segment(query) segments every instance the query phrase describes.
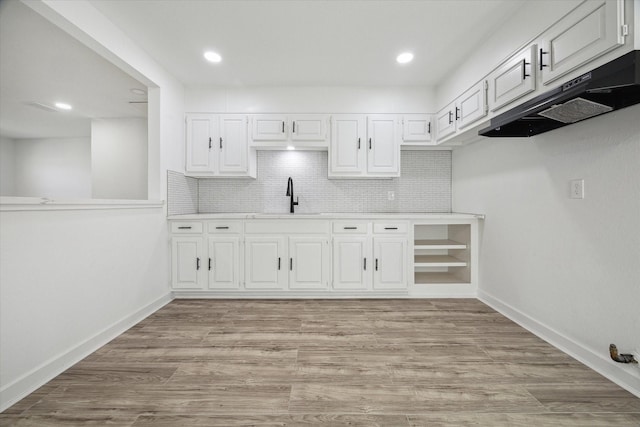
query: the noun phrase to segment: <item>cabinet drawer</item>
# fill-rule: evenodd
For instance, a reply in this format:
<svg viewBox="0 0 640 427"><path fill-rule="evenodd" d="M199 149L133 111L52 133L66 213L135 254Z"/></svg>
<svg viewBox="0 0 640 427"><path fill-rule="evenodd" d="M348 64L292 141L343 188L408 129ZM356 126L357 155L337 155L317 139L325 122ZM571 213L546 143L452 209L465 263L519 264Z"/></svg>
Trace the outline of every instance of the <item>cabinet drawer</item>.
<svg viewBox="0 0 640 427"><path fill-rule="evenodd" d="M203 224L200 222L171 222L171 233L188 234L194 234L203 232Z"/></svg>
<svg viewBox="0 0 640 427"><path fill-rule="evenodd" d="M377 234L407 234L408 226L406 222L383 222L385 223L379 222L381 223L374 223L373 228L373 232Z"/></svg>
<svg viewBox="0 0 640 427"><path fill-rule="evenodd" d="M207 233L226 234L231 234L229 233L237 234L242 232L242 223L238 221L215 221L207 223Z"/></svg>
<svg viewBox="0 0 640 427"><path fill-rule="evenodd" d="M328 234L330 229L329 221L319 220L254 220L245 222L245 232L252 234L276 234L280 233L289 234L295 234L299 233L306 234Z"/></svg>
<svg viewBox="0 0 640 427"><path fill-rule="evenodd" d="M368 231L368 222L355 222L343 221L333 222L333 234L366 234Z"/></svg>

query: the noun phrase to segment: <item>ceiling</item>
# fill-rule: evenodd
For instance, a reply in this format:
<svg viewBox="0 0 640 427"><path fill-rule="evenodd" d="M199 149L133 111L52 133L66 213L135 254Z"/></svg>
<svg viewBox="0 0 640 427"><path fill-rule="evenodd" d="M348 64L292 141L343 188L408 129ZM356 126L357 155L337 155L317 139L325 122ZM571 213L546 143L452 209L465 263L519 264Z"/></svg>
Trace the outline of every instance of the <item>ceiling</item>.
<svg viewBox="0 0 640 427"><path fill-rule="evenodd" d="M85 137L90 135L91 119L98 118L133 117L146 117L147 104L133 102L146 102L146 95L135 95L129 90L135 88L146 90L145 86L109 62L20 2L3 0L0 7L0 135L12 139L37 138ZM73 110L61 111L51 107L58 101L72 104Z"/></svg>
<svg viewBox="0 0 640 427"><path fill-rule="evenodd" d="M523 4L525 0L243 0L142 0L130 1L90 0L93 5L168 70L187 86L326 86L359 85L412 86L435 85ZM404 50L412 51L416 56L412 64L398 65L394 58ZM217 65L203 61L203 54L208 48L222 55L223 61Z"/></svg>
<svg viewBox="0 0 640 427"><path fill-rule="evenodd" d="M102 13L187 87L225 86L435 86L527 0L171 0L140 0L132 1L88 0ZM146 117L146 104L132 104L145 101L147 96L132 94L129 89L146 87L20 2L15 0L0 2L0 135L12 138L31 138L89 136L91 118L128 117ZM56 100L73 104L73 110L65 112L42 109L33 104L52 105ZM401 51L411 51L416 55L412 64L396 64L395 58ZM224 58L220 64L207 63L202 54L209 49L217 51Z"/></svg>

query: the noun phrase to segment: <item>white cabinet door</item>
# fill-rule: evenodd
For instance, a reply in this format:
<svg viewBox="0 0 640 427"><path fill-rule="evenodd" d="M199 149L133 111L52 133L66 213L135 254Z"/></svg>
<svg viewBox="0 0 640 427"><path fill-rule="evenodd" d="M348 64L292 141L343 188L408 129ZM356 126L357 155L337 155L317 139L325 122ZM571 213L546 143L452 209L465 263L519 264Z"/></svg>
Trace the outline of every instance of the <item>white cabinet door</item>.
<svg viewBox="0 0 640 427"><path fill-rule="evenodd" d="M204 284L205 276L205 272L203 254L203 239L199 237L172 237L172 287L175 289L202 289Z"/></svg>
<svg viewBox="0 0 640 427"><path fill-rule="evenodd" d="M461 129L479 120L487 115L487 84L485 79L468 90L456 100L455 112L454 112L456 123L456 129Z"/></svg>
<svg viewBox="0 0 640 427"><path fill-rule="evenodd" d="M454 112L455 108L455 103L453 102L448 105L437 113L436 118L437 139L440 141L445 138L454 133L456 129Z"/></svg>
<svg viewBox="0 0 640 427"><path fill-rule="evenodd" d="M328 243L326 238L312 237L290 237L289 242L289 289L326 289L328 282L327 274L328 260Z"/></svg>
<svg viewBox="0 0 640 427"><path fill-rule="evenodd" d="M281 141L287 139L286 116L282 115L256 115L252 117L252 139L255 141Z"/></svg>
<svg viewBox="0 0 640 427"><path fill-rule="evenodd" d="M282 236L274 236L256 237L250 236L245 238L245 289L285 289L287 281L287 270L288 272L286 238Z"/></svg>
<svg viewBox="0 0 640 427"><path fill-rule="evenodd" d="M431 142L432 138L431 137L432 133L431 130L432 126L431 121L431 116L424 114L407 114L402 117L403 134L402 138L403 142L421 142L426 143Z"/></svg>
<svg viewBox="0 0 640 427"><path fill-rule="evenodd" d="M407 280L406 276L407 264L407 239L398 237L374 238L374 273L373 286L375 290L386 289L401 289L407 287Z"/></svg>
<svg viewBox="0 0 640 427"><path fill-rule="evenodd" d="M326 126L327 128L327 116L317 115L296 115L289 118L291 125L291 140L296 141L326 141L327 135Z"/></svg>
<svg viewBox="0 0 640 427"><path fill-rule="evenodd" d="M538 45L534 44L519 52L501 66L489 77L490 81L490 103L492 112L536 90L537 66L537 61L536 54Z"/></svg>
<svg viewBox="0 0 640 427"><path fill-rule="evenodd" d="M339 115L331 117L331 138L329 150L329 176L361 176L365 174L366 170L366 164L367 148L365 140L366 136L365 121L365 116L361 115Z"/></svg>
<svg viewBox="0 0 640 427"><path fill-rule="evenodd" d="M239 262L240 258L239 254L240 240L238 237L217 237L208 239L208 260L207 264L208 278L208 285L209 289L239 289L240 285L239 272Z"/></svg>
<svg viewBox="0 0 640 427"><path fill-rule="evenodd" d="M624 2L615 0L591 0L583 3L542 35L540 46L539 68L542 75L542 80L545 85L553 81L597 57L623 44L624 38L622 31Z"/></svg>
<svg viewBox="0 0 640 427"><path fill-rule="evenodd" d="M367 135L368 139L367 144L367 171L369 175L380 176L400 176L400 148L397 131L397 117L388 115L369 115L367 118Z"/></svg>
<svg viewBox="0 0 640 427"><path fill-rule="evenodd" d="M196 173L204 175L210 174L212 175L215 171L214 157L212 153L213 143L218 137L217 121L215 115L207 114L189 114L186 119L186 162L185 169L187 173Z"/></svg>
<svg viewBox="0 0 640 427"><path fill-rule="evenodd" d="M246 175L249 173L247 129L247 118L243 115L222 115L220 118L220 136L215 148L219 153L218 168L220 175Z"/></svg>
<svg viewBox="0 0 640 427"><path fill-rule="evenodd" d="M373 266L371 255L370 239L366 237L351 236L347 237L340 236L333 239L333 288L337 290L364 290L369 288L371 273Z"/></svg>

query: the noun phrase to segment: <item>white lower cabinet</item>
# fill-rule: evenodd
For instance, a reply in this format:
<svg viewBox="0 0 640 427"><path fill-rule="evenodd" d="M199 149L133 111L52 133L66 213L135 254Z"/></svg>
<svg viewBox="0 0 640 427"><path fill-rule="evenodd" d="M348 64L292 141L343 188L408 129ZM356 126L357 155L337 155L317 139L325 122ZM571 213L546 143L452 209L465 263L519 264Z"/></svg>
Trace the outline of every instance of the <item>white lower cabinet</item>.
<svg viewBox="0 0 640 427"><path fill-rule="evenodd" d="M298 236L294 237L278 236L249 236L245 238L246 258L245 289L268 289L277 290L296 289L323 289L327 287L328 249L327 238Z"/></svg>
<svg viewBox="0 0 640 427"><path fill-rule="evenodd" d="M172 255L172 286L176 289L185 289L198 290L203 289L206 278L206 271L203 267L204 254L203 253L203 237L178 236L171 239Z"/></svg>
<svg viewBox="0 0 640 427"><path fill-rule="evenodd" d="M281 290L285 289L287 282L286 266L287 258L286 238L282 236L247 236L245 239L245 289L277 289Z"/></svg>
<svg viewBox="0 0 640 427"><path fill-rule="evenodd" d="M431 295L470 296L475 292L477 279L477 222L476 218L411 220L359 219L305 219L293 217L289 219L255 219L237 220L171 221L172 288L177 296L229 295L235 297L272 294L285 297L288 291L295 297L307 294L315 297L337 293L357 297L375 294L381 295L414 296L427 297Z"/></svg>
<svg viewBox="0 0 640 427"><path fill-rule="evenodd" d="M375 237L373 240L374 256L373 287L376 290L402 289L407 287L407 241L406 237Z"/></svg>
<svg viewBox="0 0 640 427"><path fill-rule="evenodd" d="M240 241L239 237L223 237L209 237L208 242L208 258L207 262L208 278L208 289L222 289L227 290L240 288L240 278L239 273L240 257L239 255Z"/></svg>
<svg viewBox="0 0 640 427"><path fill-rule="evenodd" d="M289 237L289 289L326 289L328 284L329 247L327 238L313 237Z"/></svg>
<svg viewBox="0 0 640 427"><path fill-rule="evenodd" d="M337 290L367 290L370 286L370 274L372 266L371 254L371 245L369 237L352 236L340 236L333 239L333 288Z"/></svg>

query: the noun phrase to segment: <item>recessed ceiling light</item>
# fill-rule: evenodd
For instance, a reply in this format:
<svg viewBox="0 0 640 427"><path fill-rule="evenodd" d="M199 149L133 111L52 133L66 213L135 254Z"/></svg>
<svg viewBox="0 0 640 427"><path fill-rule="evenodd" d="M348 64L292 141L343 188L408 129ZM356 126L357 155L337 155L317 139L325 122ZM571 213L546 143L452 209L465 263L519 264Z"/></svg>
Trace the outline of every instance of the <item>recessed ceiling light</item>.
<svg viewBox="0 0 640 427"><path fill-rule="evenodd" d="M206 60L213 63L217 63L221 62L222 58L221 57L218 53L212 51L208 51L204 53L204 56Z"/></svg>
<svg viewBox="0 0 640 427"><path fill-rule="evenodd" d="M146 91L145 91L142 89L136 88L132 88L131 90L130 88L130 92L136 95L141 95L139 96L146 95Z"/></svg>
<svg viewBox="0 0 640 427"><path fill-rule="evenodd" d="M413 60L414 56L412 53L408 52L403 52L397 56L396 61L401 64L403 64L411 62Z"/></svg>
<svg viewBox="0 0 640 427"><path fill-rule="evenodd" d="M72 108L73 107L69 104L61 102L57 102L53 105L59 109L64 110L71 110Z"/></svg>

